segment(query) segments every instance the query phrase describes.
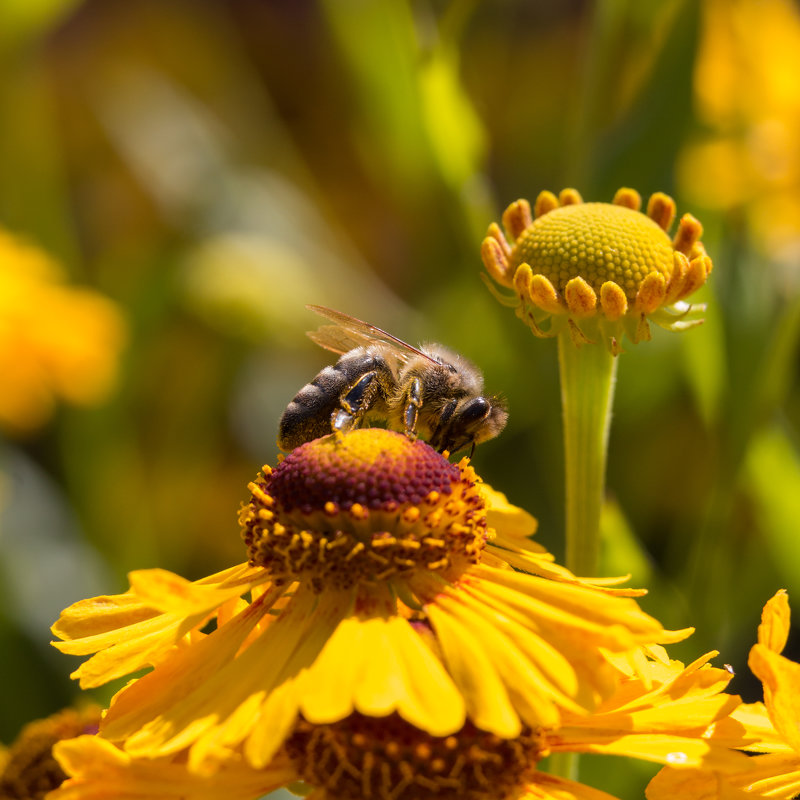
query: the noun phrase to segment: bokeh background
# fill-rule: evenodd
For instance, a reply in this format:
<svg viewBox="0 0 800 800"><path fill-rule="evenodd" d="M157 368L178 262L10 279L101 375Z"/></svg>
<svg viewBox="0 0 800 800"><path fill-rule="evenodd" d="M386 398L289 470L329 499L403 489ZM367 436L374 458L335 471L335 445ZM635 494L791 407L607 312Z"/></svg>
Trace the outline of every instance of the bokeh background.
<svg viewBox="0 0 800 800"><path fill-rule="evenodd" d="M0 741L8 743L24 723L71 703L79 694L67 675L77 664L49 647L49 626L64 606L82 597L125 590L128 570L160 566L194 579L243 560L235 513L261 463L275 463L277 420L288 401L330 358L303 335L319 322L303 305L321 303L367 319L410 341L443 341L482 365L488 388L507 396L512 416L502 437L477 449L473 463L484 478L540 519L539 541L563 555L563 461L555 342L537 340L490 296L481 280L480 239L510 201L573 185L588 200L609 200L619 186L670 193L702 221L715 272L698 299L709 304L705 325L681 335L664 332L622 354L610 446L603 569L651 589L641 604L671 627L697 626L695 636L672 652L687 661L713 648L738 672L731 687L750 701L759 696L745 664L764 601L783 586L800 610L800 392L797 355L800 303L800 8L793 0L600 0L596 2L388 0L7 0L0 10L0 637ZM584 779L621 797L640 797L650 767L582 761Z"/></svg>

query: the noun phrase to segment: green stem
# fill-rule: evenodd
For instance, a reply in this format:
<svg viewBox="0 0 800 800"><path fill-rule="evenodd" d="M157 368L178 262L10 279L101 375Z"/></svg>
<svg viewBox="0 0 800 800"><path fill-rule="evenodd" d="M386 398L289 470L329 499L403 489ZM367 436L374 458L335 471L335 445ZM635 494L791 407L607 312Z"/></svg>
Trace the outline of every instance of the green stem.
<svg viewBox="0 0 800 800"><path fill-rule="evenodd" d="M600 519L604 495L607 446L617 360L602 344L585 344L579 347L573 343L567 330L558 335L560 375L565 448L566 484L566 566L576 575L589 577L597 574L600 549Z"/></svg>
<svg viewBox="0 0 800 800"><path fill-rule="evenodd" d="M550 756L547 772L572 781L577 781L579 777L579 754L574 752L559 752Z"/></svg>

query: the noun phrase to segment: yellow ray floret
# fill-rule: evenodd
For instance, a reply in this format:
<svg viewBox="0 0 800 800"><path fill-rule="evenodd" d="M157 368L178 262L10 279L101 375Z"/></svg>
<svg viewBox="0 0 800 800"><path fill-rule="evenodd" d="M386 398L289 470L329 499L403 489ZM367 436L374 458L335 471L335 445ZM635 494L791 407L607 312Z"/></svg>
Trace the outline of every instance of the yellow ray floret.
<svg viewBox="0 0 800 800"><path fill-rule="evenodd" d="M634 343L650 338L648 320L674 331L698 323L684 299L704 284L713 266L700 241L703 226L688 213L681 218L673 238L667 234L676 212L673 200L662 192L651 195L645 213L640 212L641 198L633 189L619 189L612 203L584 203L576 190L565 189L558 198L550 192L541 192L532 210L527 200L518 200L507 208L502 219L505 234L498 224L491 223L480 253L489 275L501 286L515 290L512 298L497 294L502 301L517 307L517 313L537 336L553 336L566 327L577 345L602 337L615 354L621 351L619 342L624 332Z"/></svg>
<svg viewBox="0 0 800 800"><path fill-rule="evenodd" d="M55 748L56 757L70 777L56 790L47 796L52 800L98 800L115 797L130 800L151 800L156 797L162 800L181 800L188 797L198 800L218 800L221 796L228 800L251 800L297 779L295 771L286 758L277 761L266 769L255 770L239 758L231 758L214 776L199 776L188 770L184 759L135 759L109 742L97 736L86 735L59 743Z"/></svg>
<svg viewBox="0 0 800 800"><path fill-rule="evenodd" d="M751 649L748 663L752 671L763 684L764 702L739 706L729 718L709 729L708 740L728 741L728 746L747 751L752 754L740 764L715 765L704 762L696 769L688 770L662 769L648 787L648 800L670 800L674 797L696 800L768 798L791 800L800 794L800 732L797 727L800 713L800 665L780 654L789 638L789 608L786 592L781 590L765 605L758 631L758 641ZM736 743L737 728L750 734L750 739Z"/></svg>

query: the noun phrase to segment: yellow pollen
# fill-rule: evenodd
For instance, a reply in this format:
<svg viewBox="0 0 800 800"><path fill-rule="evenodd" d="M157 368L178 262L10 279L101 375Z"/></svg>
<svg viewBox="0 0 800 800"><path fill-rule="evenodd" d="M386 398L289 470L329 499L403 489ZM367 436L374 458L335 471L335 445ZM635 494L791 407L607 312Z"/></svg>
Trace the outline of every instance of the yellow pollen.
<svg viewBox="0 0 800 800"><path fill-rule="evenodd" d="M425 518L425 524L431 527L437 527L441 521L443 514L443 509L436 509L428 514Z"/></svg>
<svg viewBox="0 0 800 800"><path fill-rule="evenodd" d="M420 516L420 509L417 507L410 507L403 512L403 517L404 521L408 523L412 523L418 520Z"/></svg>
<svg viewBox="0 0 800 800"><path fill-rule="evenodd" d="M432 754L432 749L429 743L418 743L415 748L415 754L418 758L426 760L430 758Z"/></svg>
<svg viewBox="0 0 800 800"><path fill-rule="evenodd" d="M327 501L324 505L323 509L326 514L332 516L338 513L339 509L337 504L331 501Z"/></svg>

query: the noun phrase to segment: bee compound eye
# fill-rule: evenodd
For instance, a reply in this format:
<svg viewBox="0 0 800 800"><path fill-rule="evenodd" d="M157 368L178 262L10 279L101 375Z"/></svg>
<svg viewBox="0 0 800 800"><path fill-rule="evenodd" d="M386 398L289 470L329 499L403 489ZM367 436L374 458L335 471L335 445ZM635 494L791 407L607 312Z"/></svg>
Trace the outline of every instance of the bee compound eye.
<svg viewBox="0 0 800 800"><path fill-rule="evenodd" d="M483 396L474 398L465 404L459 416L463 424L469 424L480 420L486 417L491 412L491 403Z"/></svg>

